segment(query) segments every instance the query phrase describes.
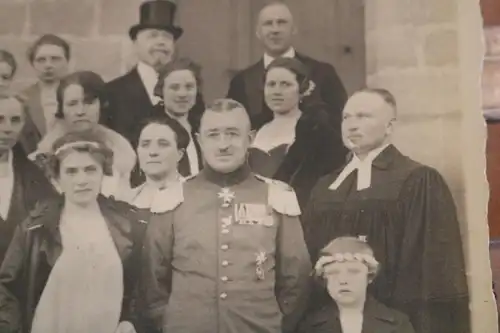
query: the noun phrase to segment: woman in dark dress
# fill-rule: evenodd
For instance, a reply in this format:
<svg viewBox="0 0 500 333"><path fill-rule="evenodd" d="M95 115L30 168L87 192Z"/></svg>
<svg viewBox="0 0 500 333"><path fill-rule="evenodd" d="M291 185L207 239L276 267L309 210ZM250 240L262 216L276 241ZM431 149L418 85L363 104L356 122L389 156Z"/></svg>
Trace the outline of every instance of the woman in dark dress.
<svg viewBox="0 0 500 333"><path fill-rule="evenodd" d="M59 333L67 332L78 333L98 332L105 333L134 333L132 303L139 253L144 224L135 219L134 209L126 203L118 203L99 194L103 176L111 173L113 152L100 141L82 133L64 135L54 143L53 152L49 158L51 169L63 194L51 200L46 200L39 204L17 229L0 270L0 331L40 333L50 332Z"/></svg>
<svg viewBox="0 0 500 333"><path fill-rule="evenodd" d="M407 315L383 305L367 292L367 287L376 277L379 267L379 263L374 257L373 251L365 239L352 237L339 237L332 241L321 251L321 255L315 266L315 275L324 290L326 289L329 299L323 306L315 309L307 314L300 326L299 333L415 333Z"/></svg>
<svg viewBox="0 0 500 333"><path fill-rule="evenodd" d="M0 262L2 261L18 224L27 217L29 213L34 207L37 201L48 196L55 195L56 191L38 167L27 159L25 151L18 142L19 137L26 123L26 108L22 101L16 97L8 96L0 97L0 146L0 182L2 189L0 193Z"/></svg>
<svg viewBox="0 0 500 333"><path fill-rule="evenodd" d="M140 168L146 179L144 183L132 189L121 199L141 209L149 212L154 204L162 204L162 201L169 200L161 195L166 193L164 190L180 183L183 179L178 170L178 166L179 162L183 157L190 140L189 134L180 123L173 119L168 117L151 118L146 121L140 132L137 149L137 154Z"/></svg>
<svg viewBox="0 0 500 333"><path fill-rule="evenodd" d="M320 101L311 101L308 97L315 87L314 82L309 80L307 69L299 60L290 58L278 58L268 66L265 73L264 98L266 103L273 112L274 116L270 122L264 124L256 133L255 139L249 152L249 162L254 172L263 176L283 181L291 185L296 192L301 208L305 206L312 188L318 179L344 163L347 150L341 145L334 146L333 142L341 142L334 136L340 136L340 129L334 129L329 124L326 105Z"/></svg>

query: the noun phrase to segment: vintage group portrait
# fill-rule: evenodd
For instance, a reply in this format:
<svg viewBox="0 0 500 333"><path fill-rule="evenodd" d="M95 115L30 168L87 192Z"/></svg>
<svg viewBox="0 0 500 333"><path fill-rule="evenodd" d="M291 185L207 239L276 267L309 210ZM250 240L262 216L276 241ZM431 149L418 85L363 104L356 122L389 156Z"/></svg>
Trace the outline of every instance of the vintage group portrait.
<svg viewBox="0 0 500 333"><path fill-rule="evenodd" d="M486 71L496 47L494 29L483 30L480 3L470 0L175 0L10 0L0 3L0 333L480 333L499 332L495 285L490 264L488 222L485 142L495 118L494 103L499 103L494 70Z"/></svg>

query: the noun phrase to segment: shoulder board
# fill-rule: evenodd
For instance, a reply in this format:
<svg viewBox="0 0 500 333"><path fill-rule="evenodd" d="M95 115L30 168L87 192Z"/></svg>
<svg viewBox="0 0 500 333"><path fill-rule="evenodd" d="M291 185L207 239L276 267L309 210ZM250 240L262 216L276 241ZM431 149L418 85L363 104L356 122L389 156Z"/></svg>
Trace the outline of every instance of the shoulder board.
<svg viewBox="0 0 500 333"><path fill-rule="evenodd" d="M159 214L168 212L172 211L178 207L184 201L183 188L183 180L165 189L158 192L153 201L151 207L151 213Z"/></svg>
<svg viewBox="0 0 500 333"><path fill-rule="evenodd" d="M268 184L268 202L275 211L284 215L293 216L299 216L301 213L300 209L295 192L289 185L281 181L268 178L259 175L255 175L256 178Z"/></svg>

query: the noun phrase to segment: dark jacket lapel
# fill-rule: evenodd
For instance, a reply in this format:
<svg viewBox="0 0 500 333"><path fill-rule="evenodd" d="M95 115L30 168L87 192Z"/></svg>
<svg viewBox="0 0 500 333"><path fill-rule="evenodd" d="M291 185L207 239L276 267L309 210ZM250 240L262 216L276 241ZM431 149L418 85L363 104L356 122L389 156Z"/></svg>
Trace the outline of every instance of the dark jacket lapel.
<svg viewBox="0 0 500 333"><path fill-rule="evenodd" d="M397 318L393 315L393 311L377 301L372 297L367 297L365 304L363 324L362 333L393 333L397 324Z"/></svg>
<svg viewBox="0 0 500 333"><path fill-rule="evenodd" d="M153 106L150 99L144 84L142 80L136 67L130 71L127 75L126 81L127 83L127 89L129 96L130 100L134 101L136 105L140 105L149 106L151 109ZM143 113L149 110L135 110L135 113Z"/></svg>
<svg viewBox="0 0 500 333"><path fill-rule="evenodd" d="M264 102L263 98L264 92L263 88L264 76L264 63L262 58L258 63L254 64L251 69L245 77L245 91L247 98L248 104L248 108L247 112L253 117L262 113L263 102Z"/></svg>
<svg viewBox="0 0 500 333"><path fill-rule="evenodd" d="M44 112L42 105L41 96L41 90L39 85L37 82L26 91L26 95L28 107L28 113L39 132L43 135L46 133L46 128Z"/></svg>

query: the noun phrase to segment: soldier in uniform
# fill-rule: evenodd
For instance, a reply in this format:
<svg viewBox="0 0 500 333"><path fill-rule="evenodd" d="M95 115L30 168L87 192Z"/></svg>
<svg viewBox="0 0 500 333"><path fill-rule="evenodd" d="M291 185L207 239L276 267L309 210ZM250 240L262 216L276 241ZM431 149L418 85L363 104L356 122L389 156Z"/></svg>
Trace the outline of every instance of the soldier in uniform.
<svg viewBox="0 0 500 333"><path fill-rule="evenodd" d="M303 312L304 299L308 292L309 274L312 269L299 219L300 211L294 191L286 184L257 176L251 172L246 162L247 150L252 138L249 118L242 104L232 100L222 99L214 102L203 114L198 137L206 167L196 176L166 190L160 206L151 207L154 213L147 230L143 251L142 290L145 319L157 330L172 333L234 333L270 333L293 332Z"/></svg>

